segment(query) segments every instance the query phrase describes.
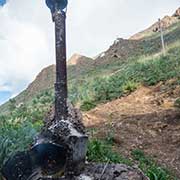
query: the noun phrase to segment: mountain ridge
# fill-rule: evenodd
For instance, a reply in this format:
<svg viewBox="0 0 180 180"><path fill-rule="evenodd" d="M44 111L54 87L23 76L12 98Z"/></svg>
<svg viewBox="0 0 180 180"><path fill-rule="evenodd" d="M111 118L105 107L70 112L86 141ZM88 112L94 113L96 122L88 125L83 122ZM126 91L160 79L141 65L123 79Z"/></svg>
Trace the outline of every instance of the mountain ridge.
<svg viewBox="0 0 180 180"><path fill-rule="evenodd" d="M164 30L166 29L173 24L179 21L180 17L180 8L178 8L172 16L167 16L169 15L164 16L161 20L161 25ZM135 34L128 39L137 40L142 39L146 34L159 31L159 23L158 21L156 22L152 25L146 29L142 31Z"/></svg>
<svg viewBox="0 0 180 180"><path fill-rule="evenodd" d="M77 54L77 53L72 56L67 62L68 66L68 78L69 80L80 77L88 72L92 73L94 68L98 68L101 69L101 67L111 64L123 63L125 61L130 57L135 57L140 56L147 53L144 47L148 45L156 44L156 51L161 49L161 43L159 38L148 41L147 39L147 34L152 36L158 34L153 30L159 26L157 22L145 30L132 36L132 37L128 39L118 38L114 42L109 48L94 59L81 55ZM53 89L54 85L55 77L55 65L50 65L42 70L37 76L33 82L22 92L18 96L14 98L17 102L17 104L27 102L38 94L49 89ZM163 27L166 29L179 22L180 22L180 8L178 8L175 13L171 16L165 16L162 20ZM4 112L7 108L8 102L0 106L0 112ZM167 40L169 37L167 33ZM109 73L113 73L116 69L115 70ZM168 39L166 42L168 43ZM178 31L179 34L179 28ZM166 39L166 34L165 37Z"/></svg>

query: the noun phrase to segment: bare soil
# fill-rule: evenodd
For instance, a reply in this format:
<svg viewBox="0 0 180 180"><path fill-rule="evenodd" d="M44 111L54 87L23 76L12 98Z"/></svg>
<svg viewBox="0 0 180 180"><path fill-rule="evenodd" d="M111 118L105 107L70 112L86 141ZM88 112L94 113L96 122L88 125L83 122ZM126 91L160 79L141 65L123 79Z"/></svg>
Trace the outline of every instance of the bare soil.
<svg viewBox="0 0 180 180"><path fill-rule="evenodd" d="M131 156L131 151L134 149L140 149L144 151L148 155L154 157L157 162L162 166L167 168L173 172L180 178L180 109L175 109L174 104L175 100L180 96L180 86L176 84L176 80L171 80L165 83L159 83L158 85L151 87L147 87L143 86L138 88L139 89L127 96L113 101L106 104L102 104L98 106L94 109L88 112L84 113L84 121L86 126L97 129L96 130L93 136L101 138L107 137L109 133L113 133L113 139L115 143L115 150L124 155L130 158Z"/></svg>

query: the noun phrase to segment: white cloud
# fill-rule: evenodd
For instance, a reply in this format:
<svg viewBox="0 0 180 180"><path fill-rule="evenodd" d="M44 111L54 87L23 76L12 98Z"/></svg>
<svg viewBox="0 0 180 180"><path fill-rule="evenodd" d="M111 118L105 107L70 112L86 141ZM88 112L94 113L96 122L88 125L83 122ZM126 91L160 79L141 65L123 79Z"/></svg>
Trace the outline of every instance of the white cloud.
<svg viewBox="0 0 180 180"><path fill-rule="evenodd" d="M1 26L0 31L1 37L4 37L0 41L0 92L7 88L4 84L8 84L9 89L12 93L16 93L20 91L26 85L30 82L43 67L49 64L53 63L52 58L52 49L50 47L46 33L41 27L31 21L22 21L17 19L19 18L12 16L10 12L11 8L10 4L4 7L0 13L0 20Z"/></svg>
<svg viewBox="0 0 180 180"><path fill-rule="evenodd" d="M0 85L0 90L4 92L8 92L11 91L11 87L5 84L4 85Z"/></svg>
<svg viewBox="0 0 180 180"><path fill-rule="evenodd" d="M40 70L44 67L55 62L54 49L54 27L52 22L50 13L45 4L45 0L38 1L36 0L9 0L7 5L0 9L0 91L7 90L12 92L12 94L16 94L28 85L35 77ZM110 0L69 0L67 20L67 34L68 56L70 56L75 52L90 56L94 56L105 50L117 37L127 37L145 28L159 18L167 14L172 14L180 4L179 0L153 0L149 1L141 0Z"/></svg>

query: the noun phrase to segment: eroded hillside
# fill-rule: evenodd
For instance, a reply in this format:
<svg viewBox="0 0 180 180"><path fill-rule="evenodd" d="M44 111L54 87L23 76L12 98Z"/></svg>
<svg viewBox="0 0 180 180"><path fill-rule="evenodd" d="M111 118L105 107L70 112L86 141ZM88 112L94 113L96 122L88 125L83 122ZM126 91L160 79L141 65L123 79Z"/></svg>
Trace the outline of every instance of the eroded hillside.
<svg viewBox="0 0 180 180"><path fill-rule="evenodd" d="M174 107L175 102L180 95L180 86L176 79L173 79L166 82L161 82L155 86L148 87L142 86L137 89L137 90L128 96L109 102L103 105L99 105L94 109L88 112L84 113L84 119L86 126L90 128L94 128L94 132L93 136L102 139L107 138L110 134L114 145L114 149L127 157L131 157L131 152L135 149L139 149L143 151L147 154L154 157L158 163L169 169L173 170L180 178L180 157L179 153L180 141L180 109Z"/></svg>

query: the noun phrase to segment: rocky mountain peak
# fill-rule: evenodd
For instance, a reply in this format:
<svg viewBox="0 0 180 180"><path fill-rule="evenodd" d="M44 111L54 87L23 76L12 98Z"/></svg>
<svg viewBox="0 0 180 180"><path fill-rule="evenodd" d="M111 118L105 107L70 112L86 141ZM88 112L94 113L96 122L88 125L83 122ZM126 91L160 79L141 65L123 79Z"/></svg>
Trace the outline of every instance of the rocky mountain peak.
<svg viewBox="0 0 180 180"><path fill-rule="evenodd" d="M79 54L76 53L72 55L68 61L68 65L74 65L78 64L79 60L84 57L85 56L83 56Z"/></svg>

